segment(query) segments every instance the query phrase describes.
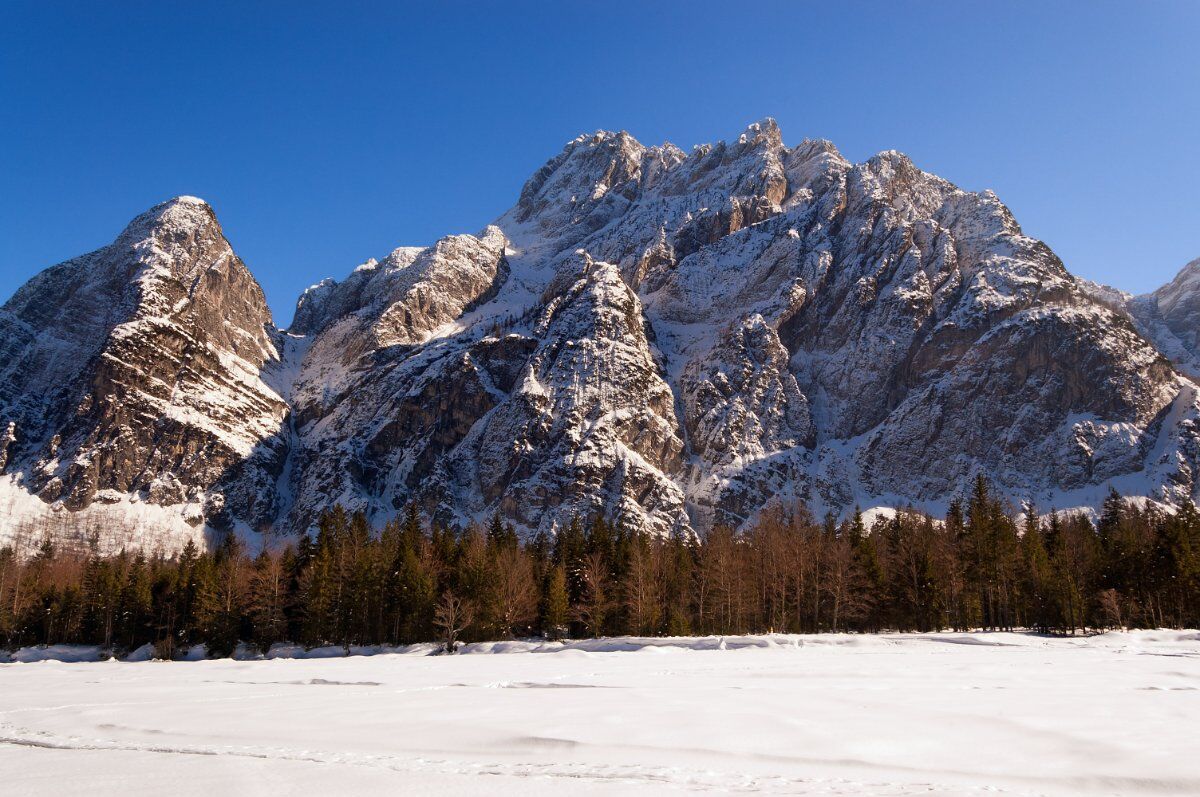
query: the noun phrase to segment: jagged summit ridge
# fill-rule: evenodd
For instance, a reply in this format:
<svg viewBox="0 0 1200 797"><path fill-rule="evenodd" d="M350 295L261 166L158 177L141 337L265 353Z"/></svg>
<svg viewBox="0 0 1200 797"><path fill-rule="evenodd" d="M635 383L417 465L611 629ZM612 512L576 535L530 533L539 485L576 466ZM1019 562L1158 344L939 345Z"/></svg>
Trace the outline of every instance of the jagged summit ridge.
<svg viewBox="0 0 1200 797"><path fill-rule="evenodd" d="M819 511L911 500L935 508L983 472L1013 498L1062 507L1094 504L1109 486L1172 504L1195 495L1197 393L1184 363L1153 330L1187 329L1195 282L1182 276L1153 297L1126 302L1074 278L1046 245L1027 236L995 193L964 191L890 150L854 165L826 140L807 140L788 148L775 120L765 118L732 140L683 150L673 145L644 146L626 132L580 135L529 178L513 207L477 235L451 235L426 248L403 247L305 291L287 334L269 331L260 292L223 239L210 208L182 197L135 220L165 232L118 247L155 278L149 290L128 273L104 289L130 307L111 326L167 317L171 281L227 275L205 300L227 315L198 324L218 366L204 370L219 402L195 402L189 429L216 420L205 439L232 453L221 476L198 478L173 459L167 469L187 496L204 494L204 519L299 532L335 502L384 520L412 502L446 523L470 523L498 511L525 532L552 531L573 516L602 512L656 533L703 531L716 523L739 526L773 501L804 500ZM20 329L57 328L28 296L6 305L0 347L22 346ZM38 474L62 456L20 444L6 469L43 492ZM9 380L0 419L28 429L29 389ZM249 422L232 424L217 404L254 407ZM29 357L21 373L37 374L58 360ZM154 404L156 424L179 413ZM1182 352L1195 341L1174 333ZM143 348L152 335L129 335ZM226 498L214 515L213 492ZM119 489L144 489L130 478Z"/></svg>

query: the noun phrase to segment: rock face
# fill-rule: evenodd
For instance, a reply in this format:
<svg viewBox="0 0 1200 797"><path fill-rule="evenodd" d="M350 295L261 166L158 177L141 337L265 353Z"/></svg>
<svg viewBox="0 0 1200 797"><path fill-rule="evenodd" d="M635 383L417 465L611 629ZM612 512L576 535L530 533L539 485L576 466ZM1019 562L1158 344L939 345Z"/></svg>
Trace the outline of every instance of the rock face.
<svg viewBox="0 0 1200 797"><path fill-rule="evenodd" d="M1135 297L1104 286L1093 286L1097 294L1111 305L1123 308L1142 333L1156 345L1183 372L1194 380L1200 378L1200 258L1187 264L1170 283L1149 294Z"/></svg>
<svg viewBox="0 0 1200 797"><path fill-rule="evenodd" d="M270 523L278 510L272 485L285 453L278 432L286 413L285 403L259 377L264 365L277 358L273 329L261 289L229 246L211 209L200 200L182 197L155 207L133 221L112 245L46 270L18 291L0 310L0 427L7 427L4 469L45 502L59 502L69 510L80 510L98 500L107 503L126 501L185 506L192 522L226 526L239 520L256 527Z"/></svg>
<svg viewBox="0 0 1200 797"><path fill-rule="evenodd" d="M1138 299L1074 278L1043 243L1027 237L995 194L965 192L891 151L854 165L823 140L786 147L775 122L765 119L731 142L694 148L645 147L625 133L598 133L573 140L526 183L515 206L477 236L453 235L428 248L402 248L303 293L288 333L273 332L259 291L202 203L179 199L140 217L112 247L49 270L18 291L0 316L0 464L43 499L79 508L105 495L138 492L159 503L201 502L208 521L302 531L335 502L384 520L413 500L444 522L467 523L498 511L525 532L552 531L573 516L603 512L657 533L703 531L717 523L739 526L772 501L804 499L819 511L908 500L934 509L983 472L1014 499L1064 507L1096 504L1110 486L1167 503L1198 496L1197 321L1200 317L1200 260L1157 293Z"/></svg>

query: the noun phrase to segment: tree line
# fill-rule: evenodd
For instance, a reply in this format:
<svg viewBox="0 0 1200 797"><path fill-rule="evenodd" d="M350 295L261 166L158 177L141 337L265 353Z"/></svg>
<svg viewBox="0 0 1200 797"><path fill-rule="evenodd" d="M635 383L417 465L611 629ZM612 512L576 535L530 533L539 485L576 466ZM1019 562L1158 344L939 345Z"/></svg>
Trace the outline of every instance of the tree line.
<svg viewBox="0 0 1200 797"><path fill-rule="evenodd" d="M1111 492L1096 522L1083 513L1040 515L1030 507L1018 516L979 479L969 495L951 504L942 519L906 508L867 527L860 512L840 522L832 515L817 519L803 505L771 508L741 534L719 527L704 536L653 537L602 518L574 520L552 538L542 533L524 542L500 518L459 531L425 522L415 509L375 530L363 516L336 508L320 516L315 536L252 554L234 534L204 553L191 543L172 558L130 551L103 557L95 550L59 550L49 538L30 556L0 548L0 643L9 648L42 643L81 643L124 652L149 643L163 659L202 642L213 656L229 655L241 644L263 651L284 640L309 647L436 642L451 652L461 641L540 636L548 638L641 635L918 631L1025 628L1064 635L1117 627L1194 627L1200 624L1200 512L1188 502L1175 514L1134 505Z"/></svg>

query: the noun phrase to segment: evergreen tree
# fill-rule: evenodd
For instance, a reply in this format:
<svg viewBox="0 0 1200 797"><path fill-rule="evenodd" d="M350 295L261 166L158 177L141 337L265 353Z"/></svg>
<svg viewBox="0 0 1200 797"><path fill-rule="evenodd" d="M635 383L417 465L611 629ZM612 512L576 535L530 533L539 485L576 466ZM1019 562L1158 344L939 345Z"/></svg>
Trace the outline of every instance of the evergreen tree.
<svg viewBox="0 0 1200 797"><path fill-rule="evenodd" d="M251 641L261 652L266 653L273 642L285 640L287 633L287 599L288 581L284 557L264 549L253 562L249 588L248 611L253 630Z"/></svg>
<svg viewBox="0 0 1200 797"><path fill-rule="evenodd" d="M564 566L560 564L551 567L545 577L540 609L540 618L539 622L543 635L550 639L560 639L566 630L570 605L568 595L566 574Z"/></svg>
<svg viewBox="0 0 1200 797"><path fill-rule="evenodd" d="M1051 610L1052 604L1053 576L1050 559L1035 506L1030 500L1025 509L1025 521L1021 538L1021 605L1025 608L1020 624L1047 634L1056 621Z"/></svg>

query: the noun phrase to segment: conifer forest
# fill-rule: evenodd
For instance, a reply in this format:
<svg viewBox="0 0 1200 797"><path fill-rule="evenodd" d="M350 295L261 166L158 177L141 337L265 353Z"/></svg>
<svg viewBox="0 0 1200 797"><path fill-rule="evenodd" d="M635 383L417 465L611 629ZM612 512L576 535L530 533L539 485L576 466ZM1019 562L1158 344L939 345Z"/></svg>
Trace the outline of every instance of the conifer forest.
<svg viewBox="0 0 1200 797"><path fill-rule="evenodd" d="M1096 522L1083 514L1015 512L995 497L981 478L969 495L950 504L944 518L904 509L867 525L859 511L844 519L814 517L803 505L771 509L740 534L719 527L704 537L647 537L606 518L576 519L551 538L543 534L524 541L502 521L456 530L425 522L414 507L381 528L372 528L363 516L336 508L320 516L315 536L266 545L254 553L234 534L206 552L191 544L174 557L125 550L114 556L59 548L47 540L25 555L10 546L0 551L0 644L9 647L56 643L93 644L119 653L152 643L156 657L171 658L199 643L213 656L227 656L239 649L262 652L283 641L314 647L436 642L450 652L461 642L486 639L727 634L1029 629L1058 636L1129 627L1194 627L1200 623L1200 513L1189 503L1174 515L1109 496Z"/></svg>

